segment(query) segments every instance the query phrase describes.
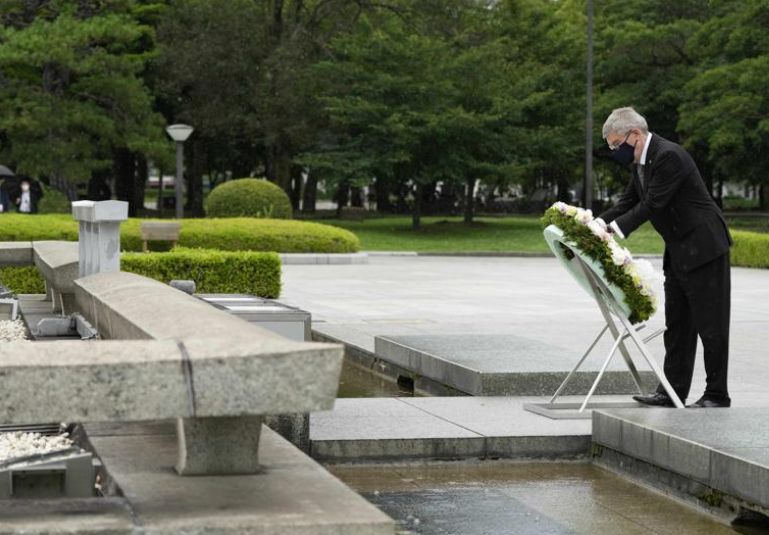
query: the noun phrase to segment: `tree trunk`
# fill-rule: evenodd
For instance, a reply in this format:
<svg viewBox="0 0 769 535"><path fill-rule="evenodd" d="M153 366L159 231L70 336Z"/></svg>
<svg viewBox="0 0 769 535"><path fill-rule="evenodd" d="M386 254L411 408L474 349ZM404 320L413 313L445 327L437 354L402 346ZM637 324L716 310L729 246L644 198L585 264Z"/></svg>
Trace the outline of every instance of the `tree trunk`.
<svg viewBox="0 0 769 535"><path fill-rule="evenodd" d="M719 208L723 209L723 187L724 183L723 178L719 178L716 192L717 194L716 198L716 202L719 207Z"/></svg>
<svg viewBox="0 0 769 535"><path fill-rule="evenodd" d="M185 166L186 171L184 175L187 186L187 200L186 207L193 217L204 217L203 198L203 172L205 168L206 158L205 146L199 139L195 139L190 145L191 151L186 160L190 162L189 167Z"/></svg>
<svg viewBox="0 0 769 535"><path fill-rule="evenodd" d="M136 217L138 212L138 208L136 204L136 196L135 192L136 186L136 158L133 152L121 147L113 152L113 171L116 179L115 190L117 199L129 202L128 213L129 217Z"/></svg>
<svg viewBox="0 0 769 535"><path fill-rule="evenodd" d="M350 206L360 208L364 206L363 201L363 193L360 187L355 186L350 188Z"/></svg>
<svg viewBox="0 0 769 535"><path fill-rule="evenodd" d="M339 183L335 196L335 199L337 203L336 215L340 219L342 210L348 204L349 198L349 189L350 189L348 180L344 180Z"/></svg>
<svg viewBox="0 0 769 535"><path fill-rule="evenodd" d="M769 189L764 184L760 184L758 190L759 208L761 211L766 210L769 205Z"/></svg>
<svg viewBox="0 0 769 535"><path fill-rule="evenodd" d="M287 149L279 142L270 147L268 152L267 171L267 178L279 186L290 196L291 194L291 159Z"/></svg>
<svg viewBox="0 0 769 535"><path fill-rule="evenodd" d="M147 159L142 155L137 155L136 162L137 167L135 175L134 202L137 207L137 211L144 209L145 196L145 192L148 178L149 170Z"/></svg>
<svg viewBox="0 0 769 535"><path fill-rule="evenodd" d="M474 206L475 208L475 197L474 192L475 188L476 180L475 178L467 178L466 181L465 209L464 218L464 224L472 224L475 213Z"/></svg>
<svg viewBox="0 0 769 535"><path fill-rule="evenodd" d="M415 189L414 199L412 209L412 230L419 230L421 227L421 214L422 210L423 198L424 187L422 183L417 183Z"/></svg>
<svg viewBox="0 0 769 535"><path fill-rule="evenodd" d="M317 178L316 174L310 171L305 185L302 206L302 213L315 213L316 209L317 193Z"/></svg>
<svg viewBox="0 0 769 535"><path fill-rule="evenodd" d="M158 186L157 203L156 207L159 217L162 217L163 213L163 208L164 190L163 192L164 184L164 171L161 167L158 171Z"/></svg>
<svg viewBox="0 0 769 535"><path fill-rule="evenodd" d="M291 188L290 199L293 210L298 211L300 207L300 202L302 198L303 180L303 169L301 166L293 165L291 171L292 176L291 183Z"/></svg>
<svg viewBox="0 0 769 535"><path fill-rule="evenodd" d="M375 184L375 191L377 208L377 212L384 213L392 212L392 204L390 200L391 186L389 181L381 177L377 177Z"/></svg>

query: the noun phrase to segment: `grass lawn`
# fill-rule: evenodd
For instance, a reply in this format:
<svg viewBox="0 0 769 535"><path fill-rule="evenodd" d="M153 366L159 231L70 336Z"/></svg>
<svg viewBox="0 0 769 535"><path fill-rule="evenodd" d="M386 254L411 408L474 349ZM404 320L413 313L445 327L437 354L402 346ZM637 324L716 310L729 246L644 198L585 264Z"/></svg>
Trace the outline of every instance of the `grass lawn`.
<svg viewBox="0 0 769 535"><path fill-rule="evenodd" d="M465 225L460 217L427 217L422 219L422 229L418 231L411 230L411 219L408 215L397 217L373 218L361 222L335 219L331 220L325 219L320 222L341 227L353 232L360 238L362 250L375 251L456 252L526 252L543 253L549 251L542 235L542 228L539 217L524 216L493 218L479 218L471 225ZM632 252L662 254L663 242L650 225L646 224L634 233L625 244Z"/></svg>

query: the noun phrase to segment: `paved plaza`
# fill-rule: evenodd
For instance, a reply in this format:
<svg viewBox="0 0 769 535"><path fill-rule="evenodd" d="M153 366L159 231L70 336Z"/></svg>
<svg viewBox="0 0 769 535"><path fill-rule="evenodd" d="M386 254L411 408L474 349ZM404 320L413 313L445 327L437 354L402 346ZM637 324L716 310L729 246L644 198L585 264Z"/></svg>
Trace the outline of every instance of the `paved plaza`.
<svg viewBox="0 0 769 535"><path fill-rule="evenodd" d="M314 330L373 352L375 336L485 334L515 336L561 348L576 361L603 325L597 306L553 258L384 256L370 256L368 264L344 265L284 265L282 301L312 312ZM732 268L732 304L730 390L735 406L769 404L769 393L766 388L769 372L769 270ZM689 401L697 400L704 389L704 371L700 349ZM649 332L664 325L664 301L649 324ZM661 337L648 344L661 364L664 353ZM597 363L608 350L609 340L603 340L595 356ZM661 259L652 259L656 268L661 270ZM640 369L648 369L640 360L636 359Z"/></svg>

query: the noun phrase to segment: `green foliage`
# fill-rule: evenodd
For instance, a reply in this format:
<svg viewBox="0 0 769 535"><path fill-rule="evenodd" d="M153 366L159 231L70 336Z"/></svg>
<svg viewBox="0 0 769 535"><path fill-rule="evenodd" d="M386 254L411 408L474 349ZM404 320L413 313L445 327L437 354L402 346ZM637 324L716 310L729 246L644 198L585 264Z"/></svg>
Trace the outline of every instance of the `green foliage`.
<svg viewBox="0 0 769 535"><path fill-rule="evenodd" d="M185 247L216 249L227 251L272 251L282 253L310 252L323 253L340 253L357 252L361 247L357 237L349 231L327 225L300 221L246 218L228 218L224 219L183 219L178 245ZM76 242L78 235L77 223L69 215L59 214L31 215L19 214L0 214L0 241L66 240ZM127 251L141 251L142 245L140 230L141 219L130 219L121 225L121 247Z"/></svg>
<svg viewBox="0 0 769 535"><path fill-rule="evenodd" d="M290 201L286 193L279 187L272 183L262 179L245 178L227 181L213 189L206 200L206 212L209 217L250 217L284 219L290 219L292 215L292 209Z"/></svg>
<svg viewBox="0 0 769 535"><path fill-rule="evenodd" d="M649 297L642 295L630 276L623 269L612 262L611 254L606 243L592 233L589 228L567 215L554 208L549 208L542 217L543 228L552 224L561 229L566 240L575 244L580 251L600 264L608 281L622 291L625 297L625 302L631 311L629 319L634 324L648 320L653 314L655 309L653 301Z"/></svg>
<svg viewBox="0 0 769 535"><path fill-rule="evenodd" d="M734 244L731 250L731 261L733 265L738 266L758 268L769 268L769 234L762 234L753 232L739 231L733 231L732 234L734 240Z"/></svg>
<svg viewBox="0 0 769 535"><path fill-rule="evenodd" d="M71 203L65 194L54 188L41 184L44 194L39 202L38 209L39 213L71 213Z"/></svg>
<svg viewBox="0 0 769 535"><path fill-rule="evenodd" d="M11 290L16 294L36 294L45 293L45 283L40 273L36 267L32 266L10 266L8 267L0 267L0 283Z"/></svg>
<svg viewBox="0 0 769 535"><path fill-rule="evenodd" d="M152 110L153 99L141 77L147 58L143 50L152 36L150 28L133 19L129 0L104 0L98 8L90 9L71 1L51 0L34 3L13 2L3 7L0 13L11 24L0 25L0 70L3 74L0 96L4 112L0 116L0 155L7 161L18 162L17 170L33 176L45 175L61 184L83 182L89 178L92 171L109 167L115 148L125 148L152 156L162 153L169 144L162 137L163 119Z"/></svg>
<svg viewBox="0 0 769 535"><path fill-rule="evenodd" d="M32 214L6 213L0 215L0 241L32 241L53 240L78 241L78 225L71 215L59 214Z"/></svg>
<svg viewBox="0 0 769 535"><path fill-rule="evenodd" d="M686 136L687 147L701 153L717 178L721 179L740 178L751 183L766 183L769 164L769 96L766 90L766 81L769 77L769 34L766 30L769 19L769 3L762 0L725 0L717 4L718 10L693 38L690 48L702 68L685 86L679 128Z"/></svg>
<svg viewBox="0 0 769 535"><path fill-rule="evenodd" d="M121 258L121 269L167 283L176 279L195 280L198 293L248 293L268 298L278 298L281 287L281 263L278 255L274 253L248 252L231 252L178 248L166 253L124 253ZM37 268L30 266L0 268L0 282L16 293L45 293L44 281Z"/></svg>
<svg viewBox="0 0 769 535"><path fill-rule="evenodd" d="M342 253L359 251L360 245L359 240L348 231L327 225L299 221L249 218L228 218L224 219L183 219L178 246L194 247L232 251L273 251L281 253L315 252L322 253ZM134 219L123 224L121 228L121 239L124 250L136 251L141 250L140 220Z"/></svg>
<svg viewBox="0 0 769 535"><path fill-rule="evenodd" d="M274 253L248 252L230 252L211 250L178 248L166 253L124 253L121 257L121 269L167 283L171 280L178 279L195 280L198 293L247 293L269 298L278 298L281 287L281 265L279 256Z"/></svg>

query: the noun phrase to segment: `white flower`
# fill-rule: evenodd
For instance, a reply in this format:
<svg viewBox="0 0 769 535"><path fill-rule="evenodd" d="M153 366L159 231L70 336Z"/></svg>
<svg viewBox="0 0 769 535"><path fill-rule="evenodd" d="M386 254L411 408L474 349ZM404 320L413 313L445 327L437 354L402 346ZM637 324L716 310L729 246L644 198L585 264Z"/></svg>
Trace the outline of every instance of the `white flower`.
<svg viewBox="0 0 769 535"><path fill-rule="evenodd" d="M586 225L593 220L592 214L591 210L577 209L577 213L575 217L579 222Z"/></svg>
<svg viewBox="0 0 769 535"><path fill-rule="evenodd" d="M611 234L605 230L605 228L600 225L595 219L587 223L588 228L590 229L593 234L599 238L604 241L609 241L611 238Z"/></svg>
<svg viewBox="0 0 769 535"><path fill-rule="evenodd" d="M551 207L555 209L562 213L566 213L568 205L560 201L556 201Z"/></svg>
<svg viewBox="0 0 769 535"><path fill-rule="evenodd" d="M629 272L628 267L632 266L632 264L627 262L629 251L626 249L620 246L612 239L607 242L611 254L611 258L613 263L618 266L626 266L625 272Z"/></svg>

